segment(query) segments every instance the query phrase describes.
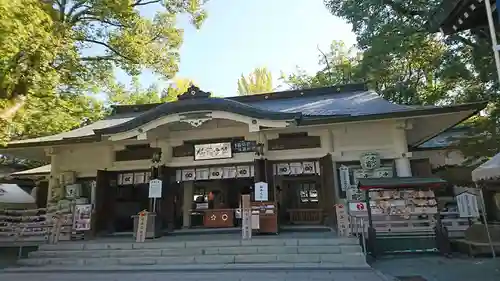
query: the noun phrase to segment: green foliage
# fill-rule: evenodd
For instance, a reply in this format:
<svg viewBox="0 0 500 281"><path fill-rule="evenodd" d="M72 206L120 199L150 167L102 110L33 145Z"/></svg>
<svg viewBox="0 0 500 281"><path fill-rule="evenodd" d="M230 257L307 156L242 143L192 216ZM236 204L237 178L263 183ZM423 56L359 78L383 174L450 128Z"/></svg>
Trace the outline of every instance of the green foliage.
<svg viewBox="0 0 500 281"><path fill-rule="evenodd" d="M112 80L107 87L106 92L109 103L115 105L128 105L143 104L167 102L175 101L179 95L183 94L192 83L193 85L193 81L188 79L173 79L173 82L169 84L169 86L160 93L158 86L154 84L149 86L148 88L143 88L140 83L137 76L133 77L131 85L128 88L127 86Z"/></svg>
<svg viewBox="0 0 500 281"><path fill-rule="evenodd" d="M172 83L167 87L169 88L164 89L161 95L161 101L163 102L167 102L176 101L178 97L186 92L188 88L192 85L196 85L196 84L193 80L189 79L181 78L175 78L177 79L173 79L173 83Z"/></svg>
<svg viewBox="0 0 500 281"><path fill-rule="evenodd" d="M347 47L344 42L335 40L330 45L328 52L324 52L320 51L320 56L319 63L322 70L318 71L315 75L310 75L298 67L295 73L289 74L282 73L280 79L292 89L301 89L323 87L331 86L337 84L345 84L358 82L362 80L359 75L359 66L361 59L361 53L356 50L353 46Z"/></svg>
<svg viewBox="0 0 500 281"><path fill-rule="evenodd" d="M270 72L265 68L255 68L252 73L251 73L246 77L242 74L240 79L238 81L238 95L247 95L267 93L271 92L273 89L272 80L272 76Z"/></svg>
<svg viewBox="0 0 500 281"><path fill-rule="evenodd" d="M352 24L358 43L358 49L362 51L362 57L354 72L356 76L364 80L387 99L401 104L420 105L451 104L461 102L471 102L490 99L492 103L485 116L469 120L473 128L471 137L461 140L462 152L468 157L490 156L499 152L498 125L499 102L498 95L498 86L487 28L483 27L445 37L439 34L432 34L427 31L427 22L442 0L419 0L409 1L387 0L325 0L326 5L333 15L340 17Z"/></svg>
<svg viewBox="0 0 500 281"><path fill-rule="evenodd" d="M64 131L68 131L96 121L104 117L105 110L102 101L97 100L95 97L87 95L68 94L60 97L52 95L40 97L29 95L25 105L18 113L11 124L11 137L18 139L24 139L36 137L56 134Z"/></svg>
<svg viewBox="0 0 500 281"><path fill-rule="evenodd" d="M150 69L165 79L172 79L178 70L179 50L182 43L183 31L176 27L176 15L181 14L189 14L195 27L199 27L207 15L202 8L204 0L44 0L0 0L0 123L0 142L10 139L63 131L99 117L103 114L102 105L88 95L99 92L101 88L113 89L116 93L116 99L127 103L131 102L123 99L123 86L112 81L114 68L121 68L131 75L138 75L143 69ZM149 102L158 98L153 87L143 91L147 94L133 96L134 102ZM139 9L153 6L160 9L152 19L141 16ZM40 117L50 117L52 122L37 122L28 120ZM173 99L167 95L166 100ZM48 109L52 112L41 112Z"/></svg>

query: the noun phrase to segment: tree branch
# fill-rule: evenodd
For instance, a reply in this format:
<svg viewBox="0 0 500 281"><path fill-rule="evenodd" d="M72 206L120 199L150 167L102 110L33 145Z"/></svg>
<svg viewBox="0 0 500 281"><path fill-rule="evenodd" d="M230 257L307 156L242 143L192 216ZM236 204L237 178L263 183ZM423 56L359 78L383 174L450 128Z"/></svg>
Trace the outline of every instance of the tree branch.
<svg viewBox="0 0 500 281"><path fill-rule="evenodd" d="M114 61L116 60L114 56L109 55L107 56L99 56L85 57L81 57L80 60L83 61Z"/></svg>
<svg viewBox="0 0 500 281"><path fill-rule="evenodd" d="M77 2L71 7L66 15L67 18L72 18L74 13L80 8L84 7L86 2L82 0Z"/></svg>
<svg viewBox="0 0 500 281"><path fill-rule="evenodd" d="M331 74L331 69L328 58L324 52L320 49L319 45L317 45L317 48L318 50L324 58L325 59L325 63L327 67L328 71L328 75L330 79L330 83L334 82L333 81L332 72Z"/></svg>
<svg viewBox="0 0 500 281"><path fill-rule="evenodd" d="M131 58L128 57L122 54L117 50L108 44L103 42L91 39L83 39L80 41L87 42L97 44L105 47L111 51L118 56L131 62L137 64L137 62Z"/></svg>
<svg viewBox="0 0 500 281"><path fill-rule="evenodd" d="M78 20L83 21L96 21L102 23L111 25L117 27L125 27L125 26L119 23L115 23L107 20L91 16L85 16L87 17L82 17Z"/></svg>
<svg viewBox="0 0 500 281"><path fill-rule="evenodd" d="M132 3L132 7L141 6L142 6L150 4L157 3L161 2L161 0L155 0L151 1L143 2L143 0L137 0L133 5Z"/></svg>
<svg viewBox="0 0 500 281"><path fill-rule="evenodd" d="M87 7L78 12L73 15L70 21L73 25L77 23L83 16L87 15L91 15L90 11L90 7Z"/></svg>

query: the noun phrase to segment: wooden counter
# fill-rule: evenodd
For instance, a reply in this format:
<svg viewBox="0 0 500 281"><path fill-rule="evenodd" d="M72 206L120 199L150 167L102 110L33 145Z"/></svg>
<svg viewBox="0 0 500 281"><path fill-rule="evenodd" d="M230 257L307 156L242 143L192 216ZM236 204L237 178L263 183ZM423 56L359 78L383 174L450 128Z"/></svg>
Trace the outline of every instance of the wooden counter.
<svg viewBox="0 0 500 281"><path fill-rule="evenodd" d="M208 227L215 228L219 227L222 228L229 227L233 227L234 219L233 221L234 215L234 210L232 209L207 209L209 210L204 210L204 227Z"/></svg>
<svg viewBox="0 0 500 281"><path fill-rule="evenodd" d="M270 202L252 202L252 210L253 212L257 211L259 215L258 214L259 220L259 226L258 233L278 233L277 210L275 202L268 201Z"/></svg>

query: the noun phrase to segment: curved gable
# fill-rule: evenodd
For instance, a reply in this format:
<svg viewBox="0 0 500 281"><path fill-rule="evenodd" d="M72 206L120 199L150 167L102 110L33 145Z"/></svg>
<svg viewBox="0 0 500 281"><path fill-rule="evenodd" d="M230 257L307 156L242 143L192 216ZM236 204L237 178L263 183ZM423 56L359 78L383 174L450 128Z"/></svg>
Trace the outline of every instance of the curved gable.
<svg viewBox="0 0 500 281"><path fill-rule="evenodd" d="M208 111L222 111L241 115L258 119L282 121L296 121L302 117L302 113L286 113L267 110L246 104L233 100L222 98L209 98L210 94L205 92L200 91L197 87L191 86L186 93L180 96L178 101L165 103L147 111L133 119L128 121L111 127L95 130L95 134L107 135L121 133L129 131L163 117L174 114L178 114L191 112Z"/></svg>

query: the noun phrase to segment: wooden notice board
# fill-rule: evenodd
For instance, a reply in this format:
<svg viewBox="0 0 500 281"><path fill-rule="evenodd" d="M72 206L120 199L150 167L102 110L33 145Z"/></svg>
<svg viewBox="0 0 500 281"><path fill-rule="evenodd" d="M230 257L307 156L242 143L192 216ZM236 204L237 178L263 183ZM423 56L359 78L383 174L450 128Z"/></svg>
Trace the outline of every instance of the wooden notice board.
<svg viewBox="0 0 500 281"><path fill-rule="evenodd" d="M248 195L242 195L242 239L251 239L252 235L252 227L251 220L252 212L251 208L250 195L246 194Z"/></svg>

